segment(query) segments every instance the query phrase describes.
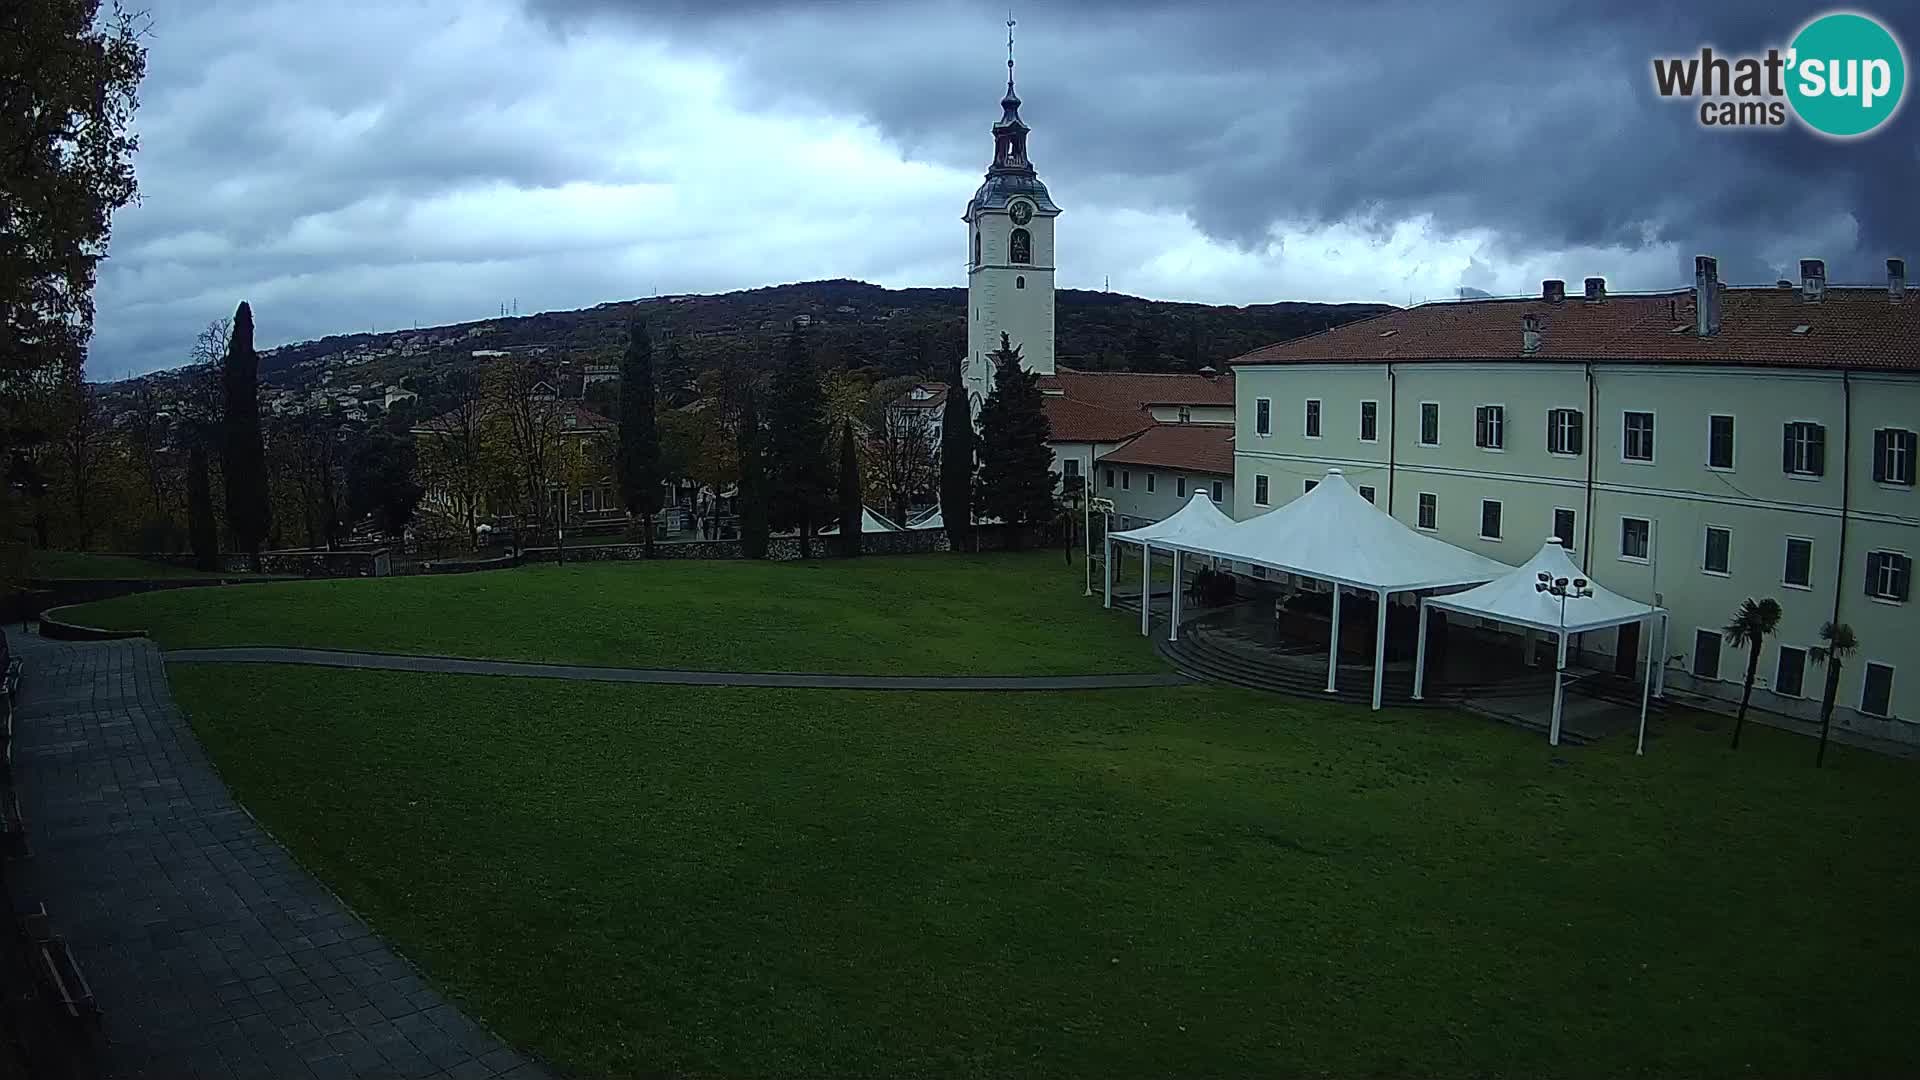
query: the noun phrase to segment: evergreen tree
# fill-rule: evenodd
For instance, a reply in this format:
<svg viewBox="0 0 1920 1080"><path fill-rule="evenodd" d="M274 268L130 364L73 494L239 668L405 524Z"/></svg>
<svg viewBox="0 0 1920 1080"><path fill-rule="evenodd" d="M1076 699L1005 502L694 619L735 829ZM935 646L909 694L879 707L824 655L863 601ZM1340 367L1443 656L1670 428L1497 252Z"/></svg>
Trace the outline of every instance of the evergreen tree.
<svg viewBox="0 0 1920 1080"><path fill-rule="evenodd" d="M223 471L228 523L239 548L256 557L269 530L269 496L259 418L258 391L258 356L254 348L254 329L250 306L242 301L236 312L223 372L225 394Z"/></svg>
<svg viewBox="0 0 1920 1080"><path fill-rule="evenodd" d="M762 559L766 557L768 545L767 485L762 450L762 434L753 388L749 386L742 391L737 441L739 477L737 487L737 507L743 555L747 558Z"/></svg>
<svg viewBox="0 0 1920 1080"><path fill-rule="evenodd" d="M619 403L619 448L617 468L623 501L630 515L640 515L645 557L653 558L654 521L663 501L661 457L651 343L644 322L636 318L629 327L629 341L622 361Z"/></svg>
<svg viewBox="0 0 1920 1080"><path fill-rule="evenodd" d="M187 487L190 541L197 565L200 569L210 571L218 569L218 528L215 519L210 476L210 465L207 451L200 438L190 440L187 479Z"/></svg>
<svg viewBox="0 0 1920 1080"><path fill-rule="evenodd" d="M947 392L943 410L940 487L941 513L952 551L959 552L967 550L972 542L972 498L975 463L974 430L970 407L962 376L962 364L959 354L955 353L950 365Z"/></svg>
<svg viewBox="0 0 1920 1080"><path fill-rule="evenodd" d="M1018 547L1025 526L1050 522L1054 516L1056 475L1051 471L1050 427L1036 373L1022 370L1020 350L1002 333L1002 347L989 356L995 365L994 387L981 413L980 498L982 511L1009 526L1009 545Z"/></svg>
<svg viewBox="0 0 1920 1080"><path fill-rule="evenodd" d="M775 376L768 438L772 483L768 501L770 524L781 529L798 529L801 558L810 558L812 534L830 511L828 443L823 393L807 340L797 328L788 336L781 364Z"/></svg>
<svg viewBox="0 0 1920 1080"><path fill-rule="evenodd" d="M840 535L841 553L848 558L860 556L862 545L863 506L856 445L850 419L843 422L840 456L839 499Z"/></svg>

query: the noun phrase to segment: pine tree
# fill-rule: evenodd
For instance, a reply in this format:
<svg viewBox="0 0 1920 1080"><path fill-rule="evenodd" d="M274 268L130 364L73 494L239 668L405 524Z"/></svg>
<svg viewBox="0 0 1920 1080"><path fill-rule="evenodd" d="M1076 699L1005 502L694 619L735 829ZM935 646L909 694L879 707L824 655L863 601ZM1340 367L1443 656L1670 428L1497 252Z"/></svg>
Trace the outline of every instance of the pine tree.
<svg viewBox="0 0 1920 1080"><path fill-rule="evenodd" d="M215 518L211 487L210 468L207 451L199 437L190 440L187 476L187 488L190 542L198 569L210 571L218 569L218 528Z"/></svg>
<svg viewBox="0 0 1920 1080"><path fill-rule="evenodd" d="M629 327L629 341L622 361L619 406L619 449L617 463L623 501L630 515L640 515L645 557L653 558L654 520L662 504L661 458L651 344L644 321L634 320Z"/></svg>
<svg viewBox="0 0 1920 1080"><path fill-rule="evenodd" d="M737 506L743 555L747 558L762 559L766 557L768 545L767 487L762 451L762 434L753 388L749 386L742 392L737 440L739 478L737 488Z"/></svg>
<svg viewBox="0 0 1920 1080"><path fill-rule="evenodd" d="M1054 516L1056 476L1051 470L1050 427L1036 373L1022 370L1020 352L1003 332L1001 348L989 356L995 365L994 387L981 413L980 500L983 512L1004 522L1009 528L1009 545L1019 547L1025 526L1050 522Z"/></svg>
<svg viewBox="0 0 1920 1080"><path fill-rule="evenodd" d="M850 419L843 422L841 442L839 486L840 547L842 555L849 557L860 556L862 546L863 506L856 445Z"/></svg>
<svg viewBox="0 0 1920 1080"><path fill-rule="evenodd" d="M254 329L250 306L242 301L236 312L223 372L225 395L224 425L225 439L223 467L228 522L239 548L256 557L269 530L269 496L259 418L258 393L258 356L254 348Z"/></svg>
<svg viewBox="0 0 1920 1080"><path fill-rule="evenodd" d="M801 558L811 558L812 533L829 511L829 472L824 398L808 342L799 329L790 332L774 382L768 444L772 482L768 500L770 525L782 529L798 529Z"/></svg>
<svg viewBox="0 0 1920 1080"><path fill-rule="evenodd" d="M963 382L961 358L955 354L950 367L942 424L940 492L941 513L952 551L964 551L971 547L973 487L975 465L974 428L966 389Z"/></svg>

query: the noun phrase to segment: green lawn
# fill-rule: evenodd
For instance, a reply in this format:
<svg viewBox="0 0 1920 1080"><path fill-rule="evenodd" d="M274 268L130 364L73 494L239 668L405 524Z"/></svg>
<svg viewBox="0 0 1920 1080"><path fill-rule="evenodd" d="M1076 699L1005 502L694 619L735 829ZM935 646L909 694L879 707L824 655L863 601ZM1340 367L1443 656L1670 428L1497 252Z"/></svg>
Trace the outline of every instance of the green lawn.
<svg viewBox="0 0 1920 1080"><path fill-rule="evenodd" d="M142 558L136 556L35 549L29 552L28 573L32 578L66 579L137 579L191 577L238 576L208 573L195 569Z"/></svg>
<svg viewBox="0 0 1920 1080"><path fill-rule="evenodd" d="M1084 595L1084 565L1065 566L1058 552L1009 555L872 558L791 563L682 561L587 563L445 576L274 583L227 589L148 593L78 607L70 618L111 629L147 629L166 648L224 645L286 645L642 667L912 674L1067 674L1160 670L1149 643Z"/></svg>
<svg viewBox="0 0 1920 1080"><path fill-rule="evenodd" d="M309 865L456 998L510 1039L581 1075L808 1076L1910 1075L1920 970L1920 790L1914 765L1837 747L1815 772L1812 742L1759 727L1737 755L1687 720L1664 725L1641 760L1626 739L1555 753L1539 737L1452 713L1370 713L1212 687L1060 694L919 694L648 687L295 668L174 664L169 676L208 749L239 797ZM568 646L583 649L624 618L665 608L643 588L611 589L680 567L491 574L422 584L479 591L482 609L508 613L530 583L572 589L592 613ZM417 583L289 589L275 604L308 603L333 634L364 596L365 634L398 634L390 605ZM776 610L813 601L811 568L756 568ZM1025 567L1005 591L1053 586ZM835 641L831 617L794 632ZM247 629L229 608L221 632ZM268 597L275 586L220 591Z"/></svg>

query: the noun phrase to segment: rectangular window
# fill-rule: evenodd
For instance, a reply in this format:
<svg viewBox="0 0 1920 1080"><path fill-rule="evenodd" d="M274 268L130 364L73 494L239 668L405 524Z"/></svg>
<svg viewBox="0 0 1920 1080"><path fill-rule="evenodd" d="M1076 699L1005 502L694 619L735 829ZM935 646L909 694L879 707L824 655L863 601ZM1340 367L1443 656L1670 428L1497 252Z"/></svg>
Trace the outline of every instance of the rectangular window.
<svg viewBox="0 0 1920 1080"><path fill-rule="evenodd" d="M1720 470L1733 470L1735 461L1734 416L1717 414L1709 416L1708 451L1707 464L1709 468Z"/></svg>
<svg viewBox="0 0 1920 1080"><path fill-rule="evenodd" d="M1186 496L1186 477L1176 477L1176 497L1184 499Z"/></svg>
<svg viewBox="0 0 1920 1080"><path fill-rule="evenodd" d="M1502 516L1503 508L1499 501L1491 500L1482 500L1480 537L1485 540L1501 540Z"/></svg>
<svg viewBox="0 0 1920 1080"><path fill-rule="evenodd" d="M1437 530L1437 496L1433 493L1427 493L1423 492L1418 495L1418 512L1417 523L1419 528L1426 530Z"/></svg>
<svg viewBox="0 0 1920 1080"><path fill-rule="evenodd" d="M1212 484L1211 492L1212 500L1216 505L1220 504L1223 500L1223 482L1215 480Z"/></svg>
<svg viewBox="0 0 1920 1080"><path fill-rule="evenodd" d="M1696 635L1691 673L1697 678L1706 679L1719 679L1722 637L1719 631L1701 629L1696 631Z"/></svg>
<svg viewBox="0 0 1920 1080"><path fill-rule="evenodd" d="M1254 501L1256 505L1264 506L1269 505L1269 477L1263 474L1255 476L1255 484Z"/></svg>
<svg viewBox="0 0 1920 1080"><path fill-rule="evenodd" d="M1306 480L1303 484L1303 494L1310 493L1318 486L1319 481L1313 480Z"/></svg>
<svg viewBox="0 0 1920 1080"><path fill-rule="evenodd" d="M1360 495L1370 503L1376 502L1376 488L1368 485L1360 485L1358 488Z"/></svg>
<svg viewBox="0 0 1920 1080"><path fill-rule="evenodd" d="M1783 696L1798 697L1803 696L1806 649L1782 645L1779 649L1776 675L1773 687L1774 692Z"/></svg>
<svg viewBox="0 0 1920 1080"><path fill-rule="evenodd" d="M1115 486L1115 471L1112 467L1105 468L1105 485L1109 490Z"/></svg>
<svg viewBox="0 0 1920 1080"><path fill-rule="evenodd" d="M1622 517L1620 554L1623 559L1646 561L1649 555L1651 526L1648 519L1629 517Z"/></svg>
<svg viewBox="0 0 1920 1080"><path fill-rule="evenodd" d="M1269 436L1271 432L1271 401L1267 398L1257 398L1255 405L1255 428L1257 436Z"/></svg>
<svg viewBox="0 0 1920 1080"><path fill-rule="evenodd" d="M1705 532L1703 559L1703 571L1710 574L1725 575L1729 574L1731 531L1725 527L1707 526Z"/></svg>
<svg viewBox="0 0 1920 1080"><path fill-rule="evenodd" d="M1130 485L1131 475L1130 470L1121 470L1121 486L1123 490L1130 490Z"/></svg>
<svg viewBox="0 0 1920 1080"><path fill-rule="evenodd" d="M1786 551L1783 575L1783 584L1792 587L1811 588L1811 567L1813 556L1813 543L1811 539L1789 537L1786 541Z"/></svg>
<svg viewBox="0 0 1920 1080"><path fill-rule="evenodd" d="M1156 474L1150 470L1145 473L1145 489L1147 493L1153 493L1156 488Z"/></svg>
<svg viewBox="0 0 1920 1080"><path fill-rule="evenodd" d="M1883 717L1891 717L1891 692L1894 670L1890 665L1869 661L1864 667L1864 676L1860 707L1860 711L1868 715Z"/></svg>
<svg viewBox="0 0 1920 1080"><path fill-rule="evenodd" d="M1504 406L1496 405L1484 405L1476 408L1476 446L1485 449L1499 450L1504 448Z"/></svg>
<svg viewBox="0 0 1920 1080"><path fill-rule="evenodd" d="M1439 403L1425 402L1420 405L1420 444L1424 446L1437 446L1439 442Z"/></svg>
<svg viewBox="0 0 1920 1080"><path fill-rule="evenodd" d="M1807 422L1791 422L1783 426L1783 469L1788 475L1817 477L1824 475L1824 425Z"/></svg>
<svg viewBox="0 0 1920 1080"><path fill-rule="evenodd" d="M1868 595L1876 599L1903 602L1909 598L1911 571L1911 558L1895 552L1879 551L1869 553L1867 557L1867 575L1866 590Z"/></svg>
<svg viewBox="0 0 1920 1080"><path fill-rule="evenodd" d="M593 512L595 508L595 492L589 488L584 488L580 490L579 502L580 510L584 513Z"/></svg>
<svg viewBox="0 0 1920 1080"><path fill-rule="evenodd" d="M1916 483L1916 441L1918 437L1914 431L1901 429L1881 429L1874 432L1874 478L1876 482L1913 487Z"/></svg>
<svg viewBox="0 0 1920 1080"><path fill-rule="evenodd" d="M1077 459L1069 458L1063 462L1063 476L1067 478L1074 478L1079 476L1080 463Z"/></svg>
<svg viewBox="0 0 1920 1080"><path fill-rule="evenodd" d="M1570 550L1575 548L1576 512L1571 508L1555 508L1553 512L1553 534L1559 541L1563 548Z"/></svg>
<svg viewBox="0 0 1920 1080"><path fill-rule="evenodd" d="M1576 456L1583 452L1584 418L1579 410L1562 408L1550 410L1548 416L1547 447L1550 454Z"/></svg>
<svg viewBox="0 0 1920 1080"><path fill-rule="evenodd" d="M1309 438L1321 438L1321 401L1317 399L1306 399L1305 404L1305 435Z"/></svg>
<svg viewBox="0 0 1920 1080"><path fill-rule="evenodd" d="M1650 412L1627 411L1623 415L1623 458L1629 461L1652 462L1654 458L1654 414Z"/></svg>
<svg viewBox="0 0 1920 1080"><path fill-rule="evenodd" d="M602 510L611 510L615 509L615 505L612 488L604 485L599 492L599 504Z"/></svg>
<svg viewBox="0 0 1920 1080"><path fill-rule="evenodd" d="M1377 421L1378 403L1374 401L1362 401L1360 404L1359 441L1371 443L1377 441Z"/></svg>

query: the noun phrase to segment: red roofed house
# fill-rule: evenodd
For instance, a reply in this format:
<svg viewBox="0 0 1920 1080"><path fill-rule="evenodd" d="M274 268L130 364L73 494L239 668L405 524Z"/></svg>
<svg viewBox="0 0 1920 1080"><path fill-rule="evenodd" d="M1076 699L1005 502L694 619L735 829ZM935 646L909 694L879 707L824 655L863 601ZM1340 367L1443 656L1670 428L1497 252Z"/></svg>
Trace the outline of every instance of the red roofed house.
<svg viewBox="0 0 1920 1080"><path fill-rule="evenodd" d="M1920 743L1920 606L1913 594L1914 559L1920 556L1920 492L1915 486L1920 422L1920 301L1900 260L1889 260L1887 281L1864 287L1831 287L1819 260L1805 260L1800 281L1759 288L1723 286L1714 259L1701 257L1693 290L1612 296L1598 277L1571 299L1560 281L1547 281L1538 297L1424 304L1260 349L1234 360L1236 518L1250 518L1294 499L1333 466L1405 524L1509 564L1522 564L1552 535L1596 583L1671 611L1671 640L1651 644L1673 687L1737 699L1749 658L1725 643L1719 630L1747 598L1775 597L1785 612L1775 635L1760 646L1757 706L1809 719L1817 715L1826 673L1810 659L1829 620L1850 624L1862 646L1842 670L1836 722L1878 736ZM1633 674L1648 651L1634 624L1574 642L1587 661Z"/></svg>

